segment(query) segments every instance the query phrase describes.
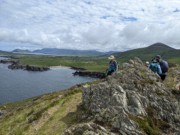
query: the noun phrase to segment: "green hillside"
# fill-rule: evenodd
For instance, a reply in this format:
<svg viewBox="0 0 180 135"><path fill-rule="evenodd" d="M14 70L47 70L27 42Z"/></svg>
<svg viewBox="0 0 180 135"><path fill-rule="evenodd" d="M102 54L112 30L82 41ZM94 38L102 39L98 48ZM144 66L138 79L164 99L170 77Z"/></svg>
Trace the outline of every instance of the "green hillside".
<svg viewBox="0 0 180 135"><path fill-rule="evenodd" d="M64 130L70 126L78 123L78 119L77 117L82 111L78 112L77 107L81 101L81 89L76 87L77 88L73 88L68 91L60 91L49 94L47 94L37 97L30 99L28 99L24 101L0 105L0 110L6 110L6 115L0 117L0 135L11 135L9 134L16 135L47 135L45 134L54 135L62 134L63 130Z"/></svg>
<svg viewBox="0 0 180 135"><path fill-rule="evenodd" d="M5 55L10 55L11 53L3 51L0 50L0 56Z"/></svg>
<svg viewBox="0 0 180 135"><path fill-rule="evenodd" d="M150 47L136 49L127 51L125 52L117 53L113 54L117 57L118 60L123 62L135 57L138 57L144 61L151 61L152 58L158 54L162 56L162 58L166 60L171 63L175 64L176 63L180 64L180 50L177 50L166 45L161 43L157 43L155 44L148 46Z"/></svg>
<svg viewBox="0 0 180 135"><path fill-rule="evenodd" d="M86 85L95 84L96 84L102 81L93 81L95 82L91 82L74 86L66 90L49 93L39 96L21 101L12 103L0 104L0 135L61 135L64 130L69 127L75 124L78 124L79 122L88 121L86 118L82 118L82 115L86 114L87 109L86 111L82 106L81 108L82 100L82 87Z"/></svg>

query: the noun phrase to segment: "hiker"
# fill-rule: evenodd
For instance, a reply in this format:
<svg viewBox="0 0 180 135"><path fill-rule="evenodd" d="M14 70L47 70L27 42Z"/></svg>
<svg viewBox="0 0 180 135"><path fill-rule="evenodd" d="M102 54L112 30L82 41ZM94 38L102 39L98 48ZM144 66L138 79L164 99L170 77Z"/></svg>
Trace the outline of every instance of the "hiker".
<svg viewBox="0 0 180 135"><path fill-rule="evenodd" d="M167 75L169 66L168 67L168 62L164 60L163 61L160 55L156 55L155 60L156 58L157 62L159 62L162 72L162 74L160 74L161 79L164 81Z"/></svg>
<svg viewBox="0 0 180 135"><path fill-rule="evenodd" d="M149 69L151 69L155 74L156 72L159 76L163 73L162 72L160 65L156 59L152 59L152 63L150 64Z"/></svg>
<svg viewBox="0 0 180 135"><path fill-rule="evenodd" d="M107 58L110 60L108 69L107 70L107 76L109 75L113 75L111 74L118 70L118 65L116 61L114 56L112 54L111 56Z"/></svg>

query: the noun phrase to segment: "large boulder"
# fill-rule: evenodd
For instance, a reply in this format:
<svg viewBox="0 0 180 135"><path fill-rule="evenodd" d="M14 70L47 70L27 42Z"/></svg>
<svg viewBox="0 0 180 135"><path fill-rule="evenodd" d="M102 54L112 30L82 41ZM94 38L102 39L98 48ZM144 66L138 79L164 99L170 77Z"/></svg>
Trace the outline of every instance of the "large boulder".
<svg viewBox="0 0 180 135"><path fill-rule="evenodd" d="M180 103L177 98L168 87L165 86L158 75L154 73L145 67L140 59L136 58L134 60L130 60L128 63L123 64L123 69L111 76L106 78L104 82L97 84L84 86L82 100L84 108L89 112L92 122L95 124L101 123L106 129L109 133L107 134L113 133L126 135L155 134L180 134ZM94 132L94 128L87 130ZM87 129L82 128L86 131ZM79 128L84 126L78 127Z"/></svg>

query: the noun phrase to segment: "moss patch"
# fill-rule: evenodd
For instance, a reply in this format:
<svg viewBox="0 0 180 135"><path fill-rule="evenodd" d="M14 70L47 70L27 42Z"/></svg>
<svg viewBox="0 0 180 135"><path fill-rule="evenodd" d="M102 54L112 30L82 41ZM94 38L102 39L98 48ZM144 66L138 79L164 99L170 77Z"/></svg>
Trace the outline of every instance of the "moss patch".
<svg viewBox="0 0 180 135"><path fill-rule="evenodd" d="M147 108L146 109L147 114L148 112L148 116L144 117L137 116L131 115L129 115L129 118L136 122L139 126L141 130L142 129L146 134L151 135L159 135L161 134L163 130L168 130L166 129L170 128L170 125L166 122L162 120L158 119L157 118L157 110L156 112L153 108L149 107Z"/></svg>

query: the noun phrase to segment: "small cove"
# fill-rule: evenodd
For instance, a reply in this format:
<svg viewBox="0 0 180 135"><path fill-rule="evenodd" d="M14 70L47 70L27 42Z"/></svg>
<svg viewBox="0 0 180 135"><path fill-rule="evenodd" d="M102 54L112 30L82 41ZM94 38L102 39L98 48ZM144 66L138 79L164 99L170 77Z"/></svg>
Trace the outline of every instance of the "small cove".
<svg viewBox="0 0 180 135"><path fill-rule="evenodd" d="M0 64L0 104L4 103L11 102L19 101L24 99L29 98L47 93L53 92L54 91L63 90L69 88L74 85L82 83L89 82L95 80L94 78L77 76L73 76L72 72L76 71L66 67L55 68L51 68L51 70L42 72L37 72L21 70L12 70L8 69L8 65L6 64Z"/></svg>

